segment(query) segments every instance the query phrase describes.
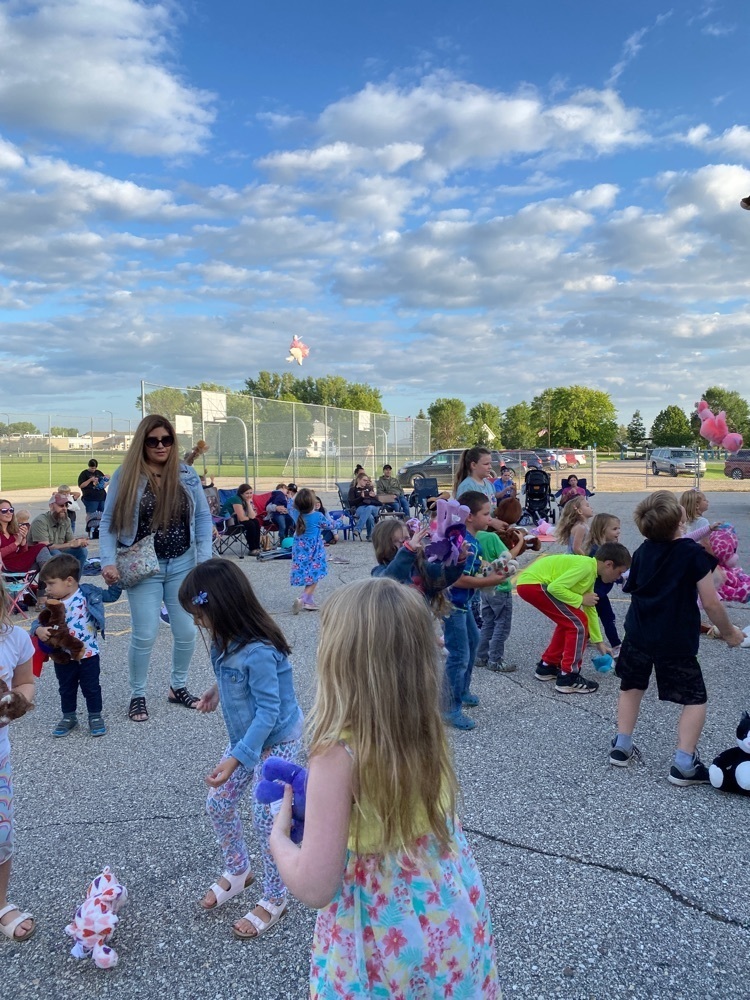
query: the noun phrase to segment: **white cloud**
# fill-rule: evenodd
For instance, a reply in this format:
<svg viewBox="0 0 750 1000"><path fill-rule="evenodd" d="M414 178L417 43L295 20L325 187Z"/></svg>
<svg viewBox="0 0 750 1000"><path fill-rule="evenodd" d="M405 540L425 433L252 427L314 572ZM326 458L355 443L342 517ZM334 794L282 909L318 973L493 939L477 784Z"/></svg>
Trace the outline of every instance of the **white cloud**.
<svg viewBox="0 0 750 1000"><path fill-rule="evenodd" d="M169 66L170 5L164 4L149 5L131 0L47 0L40 4L25 0L13 0L0 8L0 115L7 126L25 134L38 130L54 135L72 137L134 155L174 157L202 151L210 135L212 95L185 84Z"/></svg>

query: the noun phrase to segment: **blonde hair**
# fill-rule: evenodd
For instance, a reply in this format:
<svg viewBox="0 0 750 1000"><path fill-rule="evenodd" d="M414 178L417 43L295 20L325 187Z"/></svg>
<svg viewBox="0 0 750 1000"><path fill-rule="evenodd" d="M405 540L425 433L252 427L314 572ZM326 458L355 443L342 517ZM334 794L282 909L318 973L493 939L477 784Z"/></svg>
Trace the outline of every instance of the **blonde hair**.
<svg viewBox="0 0 750 1000"><path fill-rule="evenodd" d="M586 519L582 513L580 508L587 500L586 496L578 495L569 499L563 508L555 534L556 540L562 544L567 545L570 539L574 527L579 524L584 523Z"/></svg>
<svg viewBox="0 0 750 1000"><path fill-rule="evenodd" d="M656 541L669 541L673 539L683 517L683 508L674 495L668 491L662 490L653 493L637 505L634 512L634 521L640 533L649 540Z"/></svg>
<svg viewBox="0 0 750 1000"><path fill-rule="evenodd" d="M409 531L405 524L397 518L387 518L379 520L373 531L372 539L374 554L378 565L388 565L398 552L400 546L395 540L397 533L403 541L409 539Z"/></svg>
<svg viewBox="0 0 750 1000"><path fill-rule="evenodd" d="M700 516L697 507L698 502L700 498L705 499L705 495L701 490L691 489L684 492L681 496L679 501L681 505L685 510L689 522L693 521Z"/></svg>
<svg viewBox="0 0 750 1000"><path fill-rule="evenodd" d="M606 541L605 534L610 525L614 522L620 523L620 519L615 515L604 513L597 513L592 519L586 541L586 548L596 545L597 547L603 545Z"/></svg>
<svg viewBox="0 0 750 1000"><path fill-rule="evenodd" d="M311 757L336 745L345 731L354 751L354 788L353 833L357 844L363 817L375 817L380 827L379 841L384 852L413 844L424 831L417 820L422 809L429 827L444 848L448 847L457 791L457 781L444 734L440 705L443 671L431 617L420 594L390 579L366 579L336 590L323 607L317 659L318 685L309 724Z"/></svg>
<svg viewBox="0 0 750 1000"><path fill-rule="evenodd" d="M17 509L15 513L15 518L18 525L19 526L25 523L29 523L31 519L31 513L29 509L24 508L22 509Z"/></svg>
<svg viewBox="0 0 750 1000"><path fill-rule="evenodd" d="M138 489L141 478L145 476L156 498L151 530L166 529L179 512L182 498L182 486L180 480L180 460L176 434L172 423L164 416L152 414L142 420L134 433L130 447L119 470L118 490L112 513L111 531L116 534L126 531L132 527ZM146 452L145 439L158 428L166 429L174 440L159 480L155 477L146 462Z"/></svg>
<svg viewBox="0 0 750 1000"><path fill-rule="evenodd" d="M6 633L14 627L10 613L10 596L3 578L0 574L0 634Z"/></svg>

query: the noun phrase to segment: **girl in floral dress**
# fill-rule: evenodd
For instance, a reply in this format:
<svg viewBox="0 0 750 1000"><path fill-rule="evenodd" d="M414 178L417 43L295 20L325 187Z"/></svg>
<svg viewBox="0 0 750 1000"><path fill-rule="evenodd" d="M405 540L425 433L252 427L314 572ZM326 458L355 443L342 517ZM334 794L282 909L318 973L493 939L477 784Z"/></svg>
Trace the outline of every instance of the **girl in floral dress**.
<svg viewBox="0 0 750 1000"><path fill-rule="evenodd" d="M327 575L327 562L322 532L324 528L333 528L333 525L325 514L315 510L316 496L312 490L303 487L296 495L290 512L295 524L292 549L292 563L290 582L292 586L300 586L304 587L302 595L293 601L292 614L298 614L300 610L315 611L320 610L314 601L314 591L317 583Z"/></svg>
<svg viewBox="0 0 750 1000"><path fill-rule="evenodd" d="M418 592L383 578L360 581L335 592L323 609L318 657L318 686L311 724L311 742L304 836L299 848L290 841L291 791L288 787L269 842L284 883L302 903L319 909L312 950L310 996L315 1000L341 997L416 1000L451 997L496 1000L500 997L490 914L481 877L455 812L457 784L444 733L440 710L442 666L429 612Z"/></svg>

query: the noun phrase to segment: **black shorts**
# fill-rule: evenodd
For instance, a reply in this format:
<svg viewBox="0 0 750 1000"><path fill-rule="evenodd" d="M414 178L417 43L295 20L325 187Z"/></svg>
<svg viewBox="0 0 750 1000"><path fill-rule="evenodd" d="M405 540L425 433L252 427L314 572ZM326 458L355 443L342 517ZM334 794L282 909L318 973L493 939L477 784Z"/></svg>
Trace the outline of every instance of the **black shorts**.
<svg viewBox="0 0 750 1000"><path fill-rule="evenodd" d="M699 662L696 656L689 655L677 656L654 656L635 647L625 636L617 662L616 673L621 680L620 690L626 691L634 689L644 691L648 688L652 668L655 672L659 699L683 705L699 705L707 703L707 694Z"/></svg>

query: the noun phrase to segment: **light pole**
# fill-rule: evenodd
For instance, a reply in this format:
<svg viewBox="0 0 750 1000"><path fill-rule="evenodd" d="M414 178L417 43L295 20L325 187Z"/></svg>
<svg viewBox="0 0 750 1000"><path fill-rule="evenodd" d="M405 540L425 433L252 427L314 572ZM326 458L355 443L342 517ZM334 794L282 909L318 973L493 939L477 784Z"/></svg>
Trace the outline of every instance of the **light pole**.
<svg viewBox="0 0 750 1000"><path fill-rule="evenodd" d="M242 425L244 434L244 463L245 481L247 484L249 478L248 463L248 439L247 426L244 420L237 416L227 414L227 419L232 419L237 421Z"/></svg>
<svg viewBox="0 0 750 1000"><path fill-rule="evenodd" d="M107 409L103 409L102 412L106 412L110 414L110 437L114 440L114 416L112 411Z"/></svg>
<svg viewBox="0 0 750 1000"><path fill-rule="evenodd" d="M375 428L377 433L383 434L384 440L383 461L385 465L388 461L387 448L388 450L388 440L387 433L384 428Z"/></svg>

